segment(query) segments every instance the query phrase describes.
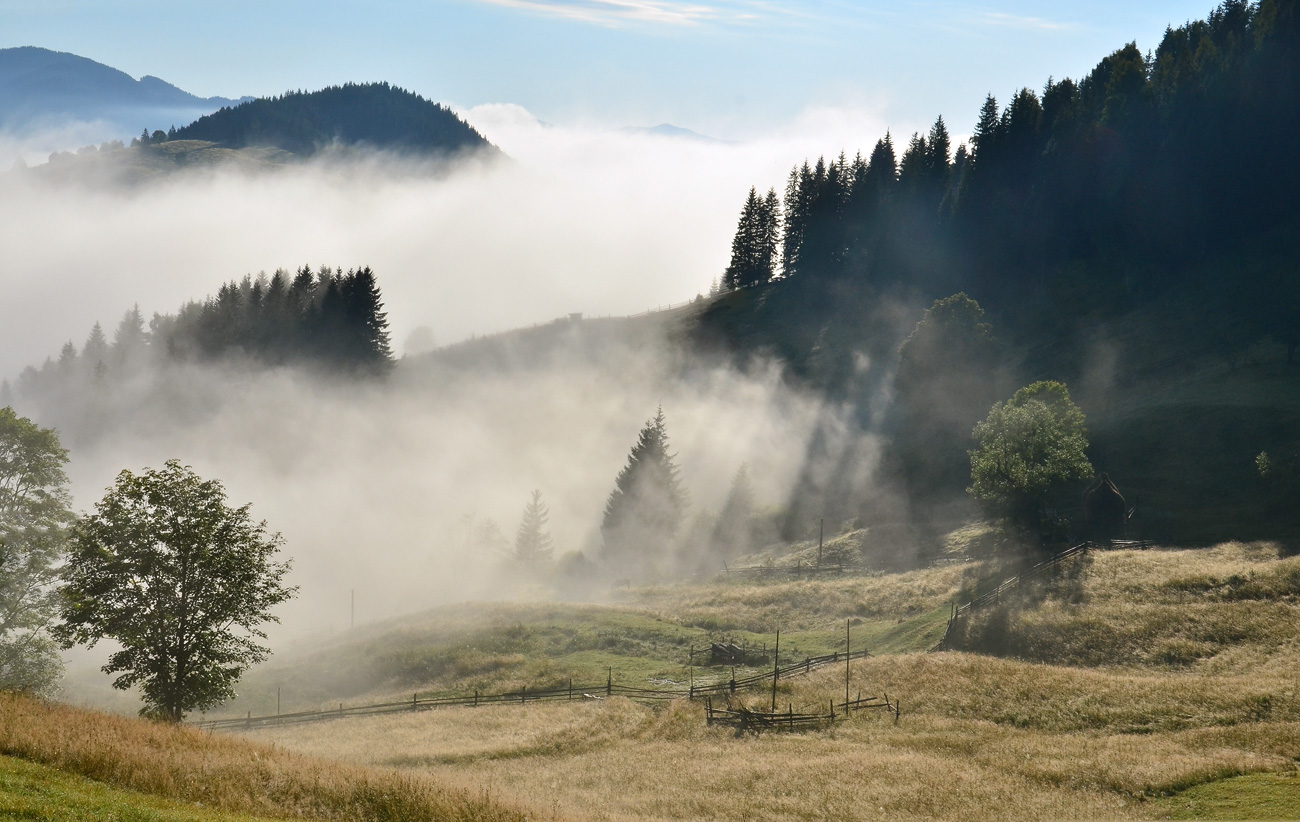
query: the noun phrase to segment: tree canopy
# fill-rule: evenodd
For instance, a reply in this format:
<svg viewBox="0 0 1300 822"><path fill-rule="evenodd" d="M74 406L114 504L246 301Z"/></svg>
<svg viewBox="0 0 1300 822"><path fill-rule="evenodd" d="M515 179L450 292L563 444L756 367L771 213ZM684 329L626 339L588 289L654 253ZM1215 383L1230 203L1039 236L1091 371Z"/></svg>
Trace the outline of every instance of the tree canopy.
<svg viewBox="0 0 1300 822"><path fill-rule="evenodd" d="M229 508L221 482L202 479L189 467L171 459L160 470L122 471L95 509L75 526L62 589L62 622L54 631L65 647L109 638L120 644L102 670L118 675L112 684L120 690L140 685L145 704L140 713L180 722L187 712L211 708L235 696L235 684L249 666L269 657L261 624L279 621L270 610L293 596L297 590L282 584L290 563L275 561L283 539L251 519L248 506Z"/></svg>
<svg viewBox="0 0 1300 822"><path fill-rule="evenodd" d="M28 418L18 416L11 407L0 408L0 690L48 691L55 685L63 669L55 647L46 630L59 609L53 586L73 518L64 467L69 459L54 430L38 426Z"/></svg>
<svg viewBox="0 0 1300 822"><path fill-rule="evenodd" d="M973 434L978 446L970 451L971 485L967 491L992 511L1022 526L1035 528L1041 525L1050 493L1062 483L1090 478L1094 472L1085 452L1088 444L1083 412L1071 400L1066 385L1053 381L1040 381L1020 389L1006 402L995 404L984 421L976 425Z"/></svg>

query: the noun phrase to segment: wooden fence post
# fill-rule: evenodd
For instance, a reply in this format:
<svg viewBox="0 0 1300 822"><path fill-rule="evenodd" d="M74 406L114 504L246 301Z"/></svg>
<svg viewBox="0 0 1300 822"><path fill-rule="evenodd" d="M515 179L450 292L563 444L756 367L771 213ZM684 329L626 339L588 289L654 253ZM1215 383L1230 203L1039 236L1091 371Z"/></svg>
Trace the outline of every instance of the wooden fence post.
<svg viewBox="0 0 1300 822"><path fill-rule="evenodd" d="M774 652L774 665L772 689L772 712L775 713L776 698L777 682L779 674L779 629L777 629L776 636L776 642Z"/></svg>
<svg viewBox="0 0 1300 822"><path fill-rule="evenodd" d="M527 686L525 684L521 689L521 704L524 704L526 700L526 690Z"/></svg>
<svg viewBox="0 0 1300 822"><path fill-rule="evenodd" d="M474 694L474 704L473 702L474 707L478 707L479 703L479 693L478 689L475 689Z"/></svg>
<svg viewBox="0 0 1300 822"><path fill-rule="evenodd" d="M568 699L571 701L573 698L573 691L572 678L570 677L568 681Z"/></svg>
<svg viewBox="0 0 1300 822"><path fill-rule="evenodd" d="M612 696L612 666L608 668L607 689L607 696Z"/></svg>

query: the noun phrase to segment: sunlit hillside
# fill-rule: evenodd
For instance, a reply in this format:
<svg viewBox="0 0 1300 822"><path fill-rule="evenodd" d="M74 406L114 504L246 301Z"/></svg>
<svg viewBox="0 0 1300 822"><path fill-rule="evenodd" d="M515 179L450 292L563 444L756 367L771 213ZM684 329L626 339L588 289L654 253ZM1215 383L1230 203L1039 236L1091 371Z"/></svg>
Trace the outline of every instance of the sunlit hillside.
<svg viewBox="0 0 1300 822"><path fill-rule="evenodd" d="M690 645L724 637L753 642L783 624L781 643L793 657L842 644L846 616L854 639L878 653L849 667L849 689L899 701L901 717L864 709L822 730L737 735L732 729L707 728L701 701L648 705L621 699L444 709L250 729L250 738L358 764L393 766L450 780L490 779L506 797L586 818L658 819L954 818L1157 818L1191 809L1217 819L1230 811L1227 800L1249 786L1259 802L1300 802L1293 761L1300 753L1300 696L1292 677L1300 658L1295 558L1279 545L1226 543L1213 549L1094 550L968 621L967 642L1000 635L1002 653L925 652L947 620L946 602L1000 576L975 561L911 573L829 580L707 584L630 590L615 604L576 611L565 605L498 606L473 615L496 629L472 628L451 611L370 631L296 666L282 662L268 679L295 687L327 681L329 666L394 675L393 659L476 661L480 668L423 682L443 688L510 688L596 674L608 664L616 681L677 682L730 675L729 669L684 665ZM841 664L779 681L775 698L780 710L811 711L843 698L846 671ZM772 697L767 685L737 694L735 701L766 711ZM394 697L399 689L377 680L371 698ZM588 649L556 648L554 637L571 635ZM601 636L627 643L601 648Z"/></svg>

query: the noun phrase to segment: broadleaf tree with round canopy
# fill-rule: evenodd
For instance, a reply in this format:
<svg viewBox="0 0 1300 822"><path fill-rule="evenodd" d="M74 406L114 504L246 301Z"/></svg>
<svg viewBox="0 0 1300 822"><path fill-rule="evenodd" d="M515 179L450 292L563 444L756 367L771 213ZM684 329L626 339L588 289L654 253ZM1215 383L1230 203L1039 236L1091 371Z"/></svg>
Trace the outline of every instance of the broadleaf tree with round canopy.
<svg viewBox="0 0 1300 822"><path fill-rule="evenodd" d="M297 589L283 584L291 563L275 561L284 539L251 518L248 505L231 508L220 481L202 479L189 467L171 459L160 470L122 471L94 510L79 522L73 534L62 594L62 623L55 630L65 647L110 638L121 646L101 669L118 677L112 683L119 690L139 686L145 703L140 713L179 722L189 711L209 709L235 696L234 686L247 668L269 657L261 624L278 621L271 609L292 597Z"/></svg>
<svg viewBox="0 0 1300 822"><path fill-rule="evenodd" d="M1057 381L1039 381L1020 389L1004 403L994 404L985 420L975 426L973 434L979 445L971 451L971 485L967 491L992 511L1023 527L1041 530L1043 515L1052 491L1065 482L1092 478L1093 469L1086 455L1088 443L1083 411L1070 399L1067 386Z"/></svg>

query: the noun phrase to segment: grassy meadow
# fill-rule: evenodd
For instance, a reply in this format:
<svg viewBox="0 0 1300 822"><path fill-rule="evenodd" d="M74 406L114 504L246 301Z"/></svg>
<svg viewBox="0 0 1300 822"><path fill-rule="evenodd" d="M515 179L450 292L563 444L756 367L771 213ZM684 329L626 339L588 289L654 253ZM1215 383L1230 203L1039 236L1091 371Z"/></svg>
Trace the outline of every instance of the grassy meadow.
<svg viewBox="0 0 1300 822"><path fill-rule="evenodd" d="M355 765L393 768L472 791L489 783L493 797L527 806L542 817L622 820L887 818L1300 818L1300 692L1300 560L1279 545L1227 543L1211 549L1091 552L1047 582L1033 586L962 624L963 651L925 653L943 631L949 602L997 571L980 561L883 576L634 588L607 605L503 605L442 609L282 664L275 677L293 687L368 647L373 690L356 692L356 699L476 686L504 690L534 674L587 679L613 666L616 682L685 681L685 651L713 636L760 641L781 626L783 659L842 647L845 620L876 656L851 663L851 691L900 699L902 718L867 710L822 731L737 736L734 730L705 727L703 705L686 701L650 707L619 699L429 711L250 730L240 734L263 744ZM778 683L777 705L816 712L844 694L844 668L833 667ZM480 659L480 667L401 667L391 659ZM740 694L755 709L770 705L769 690ZM696 681L728 672L695 668ZM575 647L557 639L571 632Z"/></svg>
<svg viewBox="0 0 1300 822"><path fill-rule="evenodd" d="M483 788L452 788L419 773L369 769L319 759L263 744L186 727L115 716L35 700L15 694L0 694L0 819L170 820L204 822L281 818L369 820L519 820L527 817L521 810L496 800Z"/></svg>

